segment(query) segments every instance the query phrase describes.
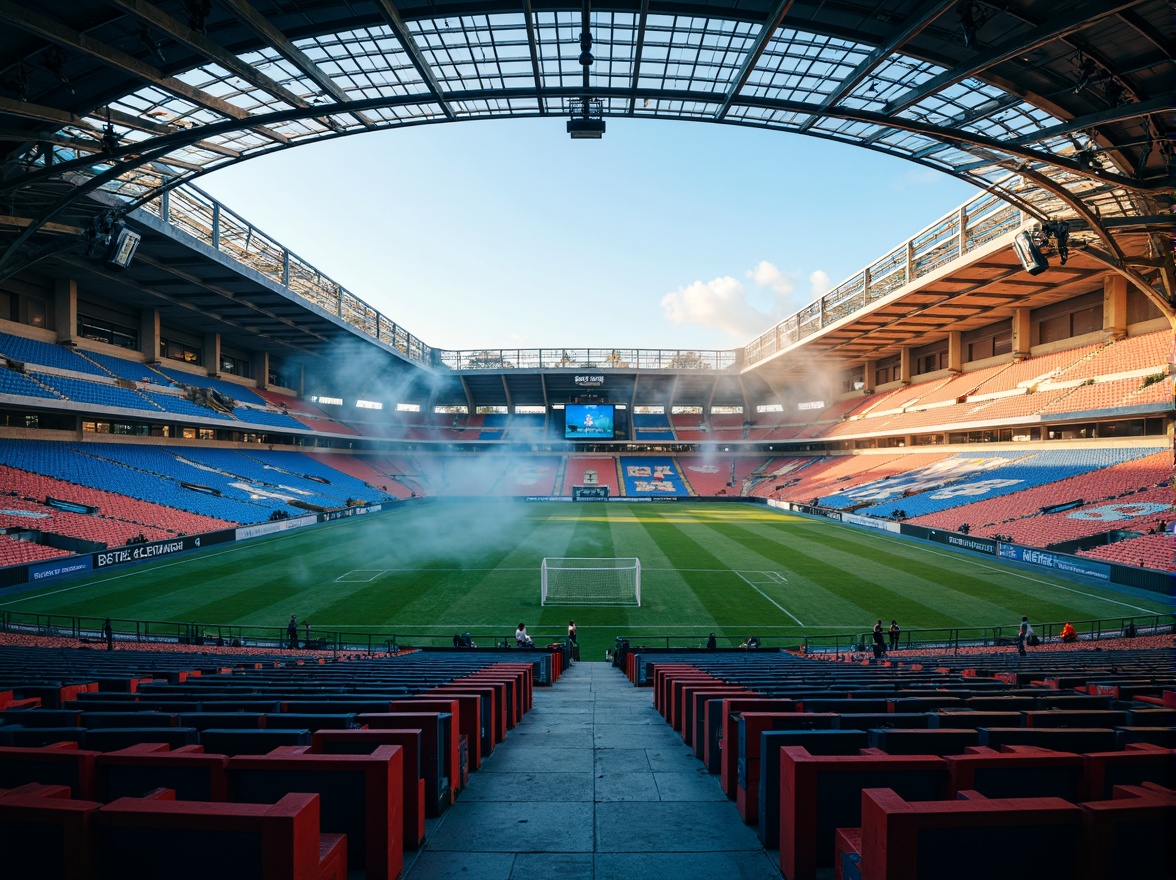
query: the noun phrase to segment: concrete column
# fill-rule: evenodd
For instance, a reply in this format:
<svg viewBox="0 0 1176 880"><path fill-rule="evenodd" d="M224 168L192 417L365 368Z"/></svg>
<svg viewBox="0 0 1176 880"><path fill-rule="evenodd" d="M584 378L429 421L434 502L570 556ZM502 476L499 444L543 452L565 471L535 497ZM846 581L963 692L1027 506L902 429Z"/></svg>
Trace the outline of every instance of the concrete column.
<svg viewBox="0 0 1176 880"><path fill-rule="evenodd" d="M875 390L876 384L875 378L876 364L876 360L872 359L864 361L863 384L863 393L871 393Z"/></svg>
<svg viewBox="0 0 1176 880"><path fill-rule="evenodd" d="M900 347L900 381L905 384L910 384L912 375L911 362L911 349L908 345Z"/></svg>
<svg viewBox="0 0 1176 880"><path fill-rule="evenodd" d="M1120 339L1127 335L1127 279L1115 273L1108 273L1104 278L1103 311L1103 329L1110 332L1113 338Z"/></svg>
<svg viewBox="0 0 1176 880"><path fill-rule="evenodd" d="M962 332L957 330L951 330L948 335L949 346L948 350L947 367L951 372L958 373L962 372Z"/></svg>
<svg viewBox="0 0 1176 880"><path fill-rule="evenodd" d="M1030 318L1030 310L1025 307L1018 307L1013 309L1012 324L1012 346L1014 358L1021 359L1029 356L1031 347Z"/></svg>
<svg viewBox="0 0 1176 880"><path fill-rule="evenodd" d="M204 363L207 373L210 377L218 377L220 374L220 339L219 334L213 333L206 333L203 338L203 351Z"/></svg>
<svg viewBox="0 0 1176 880"><path fill-rule="evenodd" d="M77 323L77 282L73 279L57 279L54 283L54 317L58 343L71 346L76 345Z"/></svg>
<svg viewBox="0 0 1176 880"><path fill-rule="evenodd" d="M158 363L160 358L160 317L158 311L151 309L145 309L140 312L140 350L148 363Z"/></svg>
<svg viewBox="0 0 1176 880"><path fill-rule="evenodd" d="M258 388L263 389L268 388L269 362L269 356L268 352L262 351L254 352L252 360L255 374L254 378Z"/></svg>

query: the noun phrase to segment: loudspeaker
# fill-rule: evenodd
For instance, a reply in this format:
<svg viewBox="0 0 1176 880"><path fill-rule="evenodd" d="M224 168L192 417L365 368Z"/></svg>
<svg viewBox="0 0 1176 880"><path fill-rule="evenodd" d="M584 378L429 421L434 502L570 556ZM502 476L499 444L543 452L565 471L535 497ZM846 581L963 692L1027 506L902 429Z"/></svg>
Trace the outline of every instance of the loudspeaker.
<svg viewBox="0 0 1176 880"><path fill-rule="evenodd" d="M1013 248L1024 269L1031 275L1037 275L1045 271L1050 265L1027 231L1021 231L1013 237Z"/></svg>

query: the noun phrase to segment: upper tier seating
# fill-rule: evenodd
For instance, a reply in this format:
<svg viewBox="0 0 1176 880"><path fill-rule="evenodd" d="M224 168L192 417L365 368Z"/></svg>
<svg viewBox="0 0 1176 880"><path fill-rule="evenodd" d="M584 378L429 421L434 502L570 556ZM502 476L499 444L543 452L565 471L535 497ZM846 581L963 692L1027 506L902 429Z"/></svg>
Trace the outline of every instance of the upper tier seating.
<svg viewBox="0 0 1176 880"><path fill-rule="evenodd" d="M507 440L520 443L541 442L544 438L546 417L542 414L514 414L510 420L506 435Z"/></svg>
<svg viewBox="0 0 1176 880"><path fill-rule="evenodd" d="M77 353L100 366L103 370L117 378L138 383L146 383L171 386L172 382L150 366L137 359L120 357L89 350L79 350Z"/></svg>
<svg viewBox="0 0 1176 880"><path fill-rule="evenodd" d="M15 468L0 466L0 484L21 498L42 502L52 498L95 508L101 516L143 526L157 526L176 533L197 534L236 526L236 522L207 517L151 503L111 492L104 491Z"/></svg>
<svg viewBox="0 0 1176 880"><path fill-rule="evenodd" d="M39 366L105 377L107 372L79 355L70 348L21 336L0 332L0 358L5 358L21 362L29 366Z"/></svg>
<svg viewBox="0 0 1176 880"><path fill-rule="evenodd" d="M741 413L711 413L709 420L709 437L716 442L739 440L744 436L746 417Z"/></svg>
<svg viewBox="0 0 1176 880"><path fill-rule="evenodd" d="M104 489L117 484L121 493L139 499L231 522L250 523L267 520L274 509L285 509L285 502L271 498L244 501L182 486L181 481L189 481L199 487L218 482L231 492L244 499L248 493L228 487L228 478L180 464L174 456L162 449L155 447L114 444L72 444L56 442L0 440L0 463L97 489Z"/></svg>
<svg viewBox="0 0 1176 880"><path fill-rule="evenodd" d="M499 440L504 436L509 418L508 414L491 413L483 415L481 429L477 435L477 439L482 440Z"/></svg>
<svg viewBox="0 0 1176 880"><path fill-rule="evenodd" d="M666 440L671 441L675 439L673 431L668 418L664 413L634 413L632 419L633 439L638 442L647 441L661 441Z"/></svg>
<svg viewBox="0 0 1176 880"><path fill-rule="evenodd" d="M19 396L46 398L56 400L61 399L59 395L49 388L23 374L4 367L0 366L0 394L21 395Z"/></svg>
<svg viewBox="0 0 1176 880"><path fill-rule="evenodd" d="M189 416L194 420L216 419L223 421L233 420L231 416L204 406L199 405L188 400L178 394L158 392L150 390L144 390L140 393L152 404L159 409L179 415Z"/></svg>
<svg viewBox="0 0 1176 880"><path fill-rule="evenodd" d="M1161 372L1169 358L1172 348L1172 333L1168 329L1125 338L1100 349L1090 357L1078 361L1060 372L1055 381L1067 381L1105 376L1115 376L1122 373L1146 371Z"/></svg>
<svg viewBox="0 0 1176 880"><path fill-rule="evenodd" d="M1127 504L1134 503L1134 493L1149 490L1165 483L1171 474L1171 453L1165 450L1117 464L989 500L964 505L947 511L925 515L912 520L915 524L931 528L953 529L965 521L973 529L992 527L995 532L1004 533L1002 524L1025 517L1036 517L1042 508L1083 500L1089 505L1118 499Z"/></svg>
<svg viewBox="0 0 1176 880"><path fill-rule="evenodd" d="M907 517L920 516L985 498L992 498L1147 455L1151 449L1126 448L1028 452L993 452L982 455L958 455L920 470L907 471L900 479L874 482L822 498L824 505L842 508L862 508L869 515L889 517L897 510L903 510Z"/></svg>
<svg viewBox="0 0 1176 880"><path fill-rule="evenodd" d="M969 395L969 399L1012 391L1020 387L1040 384L1059 375L1068 368L1074 368L1081 362L1090 357L1102 347L1101 342L1054 353L1028 358L1022 361L1010 363L978 387Z"/></svg>
<svg viewBox="0 0 1176 880"><path fill-rule="evenodd" d="M33 372L29 375L39 382L55 390L64 398L71 401L99 406L135 410L158 411L144 396L134 391L101 382L83 380L65 376Z"/></svg>
<svg viewBox="0 0 1176 880"><path fill-rule="evenodd" d="M277 428L290 429L301 431L308 427L293 417L284 413L250 406L238 406L233 408L233 415L241 421L246 423Z"/></svg>
<svg viewBox="0 0 1176 880"><path fill-rule="evenodd" d="M375 456L361 456L313 450L307 450L306 455L321 462L332 470L346 474L367 484L371 487L399 497L408 497L409 491L390 477L390 471L379 469L388 466Z"/></svg>
<svg viewBox="0 0 1176 880"><path fill-rule="evenodd" d="M154 368L174 383L214 390L233 399L238 402L260 406L266 406L266 401L251 388L242 384L219 379L205 375L191 373L171 367L161 365Z"/></svg>
<svg viewBox="0 0 1176 880"><path fill-rule="evenodd" d="M704 419L702 413L671 413L670 418L671 427L677 439L681 441L700 441L709 439L709 431L704 430Z"/></svg>

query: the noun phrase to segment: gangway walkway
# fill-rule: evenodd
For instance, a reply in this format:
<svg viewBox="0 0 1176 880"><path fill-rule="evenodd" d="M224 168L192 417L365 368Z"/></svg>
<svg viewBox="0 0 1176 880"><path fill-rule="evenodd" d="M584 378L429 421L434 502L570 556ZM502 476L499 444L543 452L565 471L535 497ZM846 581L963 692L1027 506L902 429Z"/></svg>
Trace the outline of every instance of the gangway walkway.
<svg viewBox="0 0 1176 880"><path fill-rule="evenodd" d="M405 880L533 880L549 876L565 880L719 880L780 880L777 860L765 852L752 828L744 824L734 804L726 799L719 785L653 707L651 689L634 687L619 671L604 663L581 662L568 669L553 688L536 689L532 709L470 779L467 788L443 816L430 822L423 851L406 861Z"/></svg>

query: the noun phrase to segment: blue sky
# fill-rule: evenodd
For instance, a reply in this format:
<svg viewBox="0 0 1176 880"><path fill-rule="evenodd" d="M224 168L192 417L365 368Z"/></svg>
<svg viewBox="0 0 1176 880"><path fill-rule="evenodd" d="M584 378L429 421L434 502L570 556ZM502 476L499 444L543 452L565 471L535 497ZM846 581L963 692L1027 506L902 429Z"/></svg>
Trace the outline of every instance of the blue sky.
<svg viewBox="0 0 1176 880"><path fill-rule="evenodd" d="M292 149L215 172L197 184L433 347L449 349L566 347L733 348L746 342L973 196L975 188L934 171L875 152L819 139L723 125L611 118L601 141L570 141L561 118L433 125L360 135Z"/></svg>

